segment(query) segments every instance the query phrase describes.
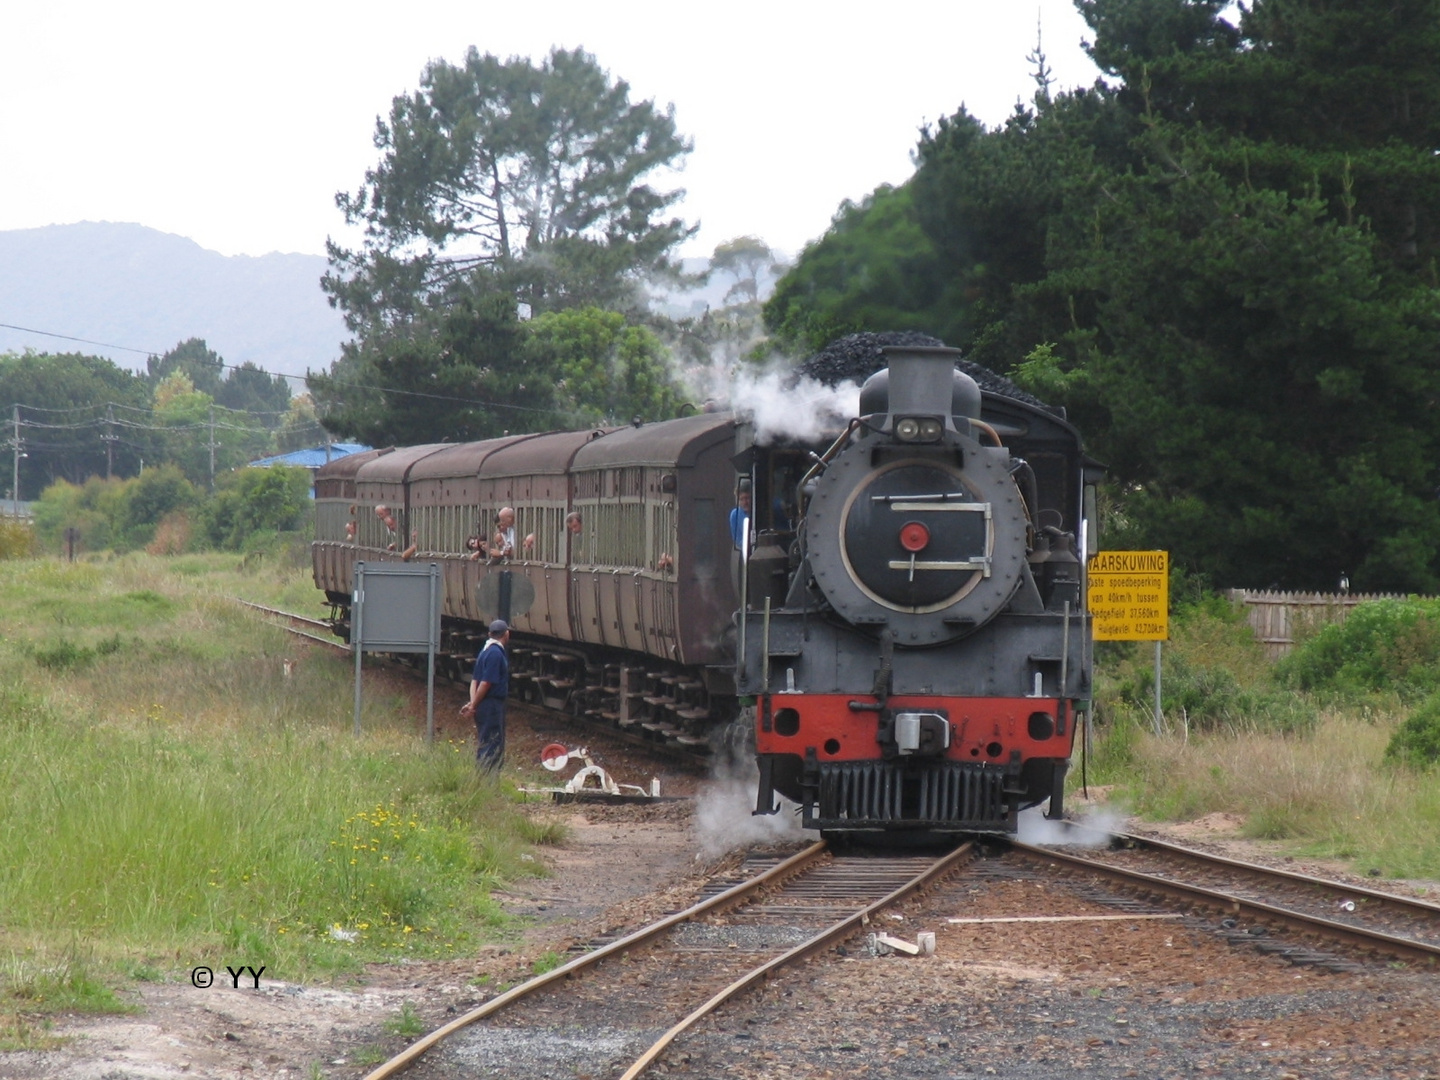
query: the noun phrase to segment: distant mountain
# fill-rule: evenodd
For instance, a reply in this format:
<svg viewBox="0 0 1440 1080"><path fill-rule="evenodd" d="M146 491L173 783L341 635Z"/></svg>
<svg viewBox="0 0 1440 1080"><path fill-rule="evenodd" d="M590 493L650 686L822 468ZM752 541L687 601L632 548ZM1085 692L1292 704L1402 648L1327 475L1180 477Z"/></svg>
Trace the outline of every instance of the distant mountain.
<svg viewBox="0 0 1440 1080"><path fill-rule="evenodd" d="M318 282L328 265L322 256L272 253L261 257L220 255L182 237L134 224L88 222L0 232L0 323L162 353L191 337L202 338L231 365L251 361L270 372L297 375L329 367L347 336L340 314L329 306ZM144 369L144 355L0 328L0 351L81 352L107 356L123 367Z"/></svg>

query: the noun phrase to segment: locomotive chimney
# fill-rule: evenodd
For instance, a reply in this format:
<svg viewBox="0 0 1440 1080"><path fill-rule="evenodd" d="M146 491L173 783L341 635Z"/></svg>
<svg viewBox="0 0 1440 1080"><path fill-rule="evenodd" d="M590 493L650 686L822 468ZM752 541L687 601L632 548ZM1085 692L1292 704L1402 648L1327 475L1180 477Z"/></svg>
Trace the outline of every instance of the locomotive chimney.
<svg viewBox="0 0 1440 1080"><path fill-rule="evenodd" d="M896 417L925 416L940 418L947 428L954 428L950 406L955 378L955 365L961 354L958 350L942 347L888 347L883 350L888 366L888 426L893 426Z"/></svg>

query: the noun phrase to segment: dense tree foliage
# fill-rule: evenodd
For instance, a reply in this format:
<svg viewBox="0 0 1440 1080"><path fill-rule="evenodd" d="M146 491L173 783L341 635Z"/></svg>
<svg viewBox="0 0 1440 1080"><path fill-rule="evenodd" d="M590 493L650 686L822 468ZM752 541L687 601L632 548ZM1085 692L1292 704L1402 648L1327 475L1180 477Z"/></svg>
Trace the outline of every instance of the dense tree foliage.
<svg viewBox="0 0 1440 1080"><path fill-rule="evenodd" d="M309 472L303 468L274 466L267 468L240 469L226 474L219 483L216 495L201 506L198 515L203 536L214 547L239 551L254 537L303 529L311 510Z"/></svg>
<svg viewBox="0 0 1440 1080"><path fill-rule="evenodd" d="M250 412L271 421L287 412L291 396L288 381L282 376L268 374L250 361L231 367L202 339L191 337L160 357L151 356L147 361L147 377L152 388L158 388L166 379L178 373L187 377L195 391L209 396L212 401L225 409Z"/></svg>
<svg viewBox="0 0 1440 1080"><path fill-rule="evenodd" d="M0 355L0 406L22 405L21 445L26 456L20 467L20 499L35 499L45 487L59 479L81 484L90 476L107 472L107 447L113 449L113 473L134 475L146 454L155 461L155 434L133 424L149 410L150 392L145 380L103 358L74 354L38 354ZM5 450L11 450L13 408L5 407L2 417ZM0 461L1 488L9 489L12 463L9 452ZM106 426L107 403L121 406L108 412L122 423ZM118 436L112 445L103 440L108 430Z"/></svg>
<svg viewBox="0 0 1440 1080"><path fill-rule="evenodd" d="M448 308L426 319L424 331L416 324L374 332L363 346L352 343L330 373L312 376L308 382L320 417L331 432L378 446L481 439L500 435L507 430L541 429L547 425L552 388L525 371L519 350L522 328L515 315L513 302L502 295L457 298Z"/></svg>
<svg viewBox="0 0 1440 1080"><path fill-rule="evenodd" d="M637 281L670 270L669 251L694 230L664 213L684 192L659 192L644 179L656 170L676 165L691 146L675 129L673 114L649 101L631 103L627 83L611 78L590 54L556 48L538 65L525 58L500 59L471 48L460 66L436 59L423 72L419 91L395 97L388 120L377 121L375 144L383 156L357 193L336 196L349 224L365 227L364 245L357 251L329 244L333 270L323 284L357 334L406 322L428 309L462 296L498 290L541 311L588 304L635 306Z"/></svg>
<svg viewBox="0 0 1440 1080"><path fill-rule="evenodd" d="M525 352L526 370L553 385L556 426L572 427L590 424L609 424L666 419L675 415L682 399L669 373L664 346L649 328L628 324L622 315L592 307L548 313L537 318L530 327Z"/></svg>
<svg viewBox="0 0 1440 1080"><path fill-rule="evenodd" d="M152 418L163 459L178 466L193 483L210 486L215 476L268 454L273 444L273 433L248 415L218 408L211 395L195 389L188 376L178 369L159 383L154 392Z"/></svg>
<svg viewBox="0 0 1440 1080"><path fill-rule="evenodd" d="M336 196L348 222L366 230L358 251L330 244L332 268L323 284L355 335L329 373L309 380L318 415L330 431L377 445L471 439L592 422L618 415L669 416L676 398L656 341L642 330L642 282L679 274L669 252L694 230L665 213L683 192L655 190L646 177L677 164L690 148L668 110L630 101L628 84L613 78L582 50L555 49L539 65L521 57L505 61L471 48L460 66L437 60L425 68L418 91L395 98L388 120L378 121L375 141L382 158L357 193ZM600 310L626 312L617 324Z"/></svg>
<svg viewBox="0 0 1440 1080"><path fill-rule="evenodd" d="M378 446L483 439L511 432L547 430L606 422L667 419L675 414L681 400L664 347L654 333L619 313L588 307L546 313L521 324L504 296L459 300L430 321L436 330L423 336L410 332L374 337L369 347L349 364L336 364L333 374L311 377L310 384L325 425L333 432Z"/></svg>
<svg viewBox="0 0 1440 1080"><path fill-rule="evenodd" d="M783 345L815 349L844 334L870 329L930 329L938 311L953 306L940 300L947 288L938 270L936 251L915 216L913 184L898 188L883 186L859 203L843 203L825 236L805 250L795 266L781 278L764 309L766 324Z"/></svg>
<svg viewBox="0 0 1440 1080"><path fill-rule="evenodd" d="M1358 588L1433 590L1440 586L1440 505L1436 501L1440 384L1436 257L1440 236L1440 172L1434 157L1440 119L1440 70L1432 63L1440 27L1440 0L1319 4L1301 0L1259 0L1232 26L1223 0L1078 0L1095 36L1089 51L1111 82L1052 97L1044 90L999 129L988 130L962 111L921 136L916 174L905 187L843 210L829 234L808 251L765 309L773 330L806 345L836 329L925 327L1069 407L1117 482L1116 543L1169 548L1181 564L1224 584L1331 588L1344 572Z"/></svg>

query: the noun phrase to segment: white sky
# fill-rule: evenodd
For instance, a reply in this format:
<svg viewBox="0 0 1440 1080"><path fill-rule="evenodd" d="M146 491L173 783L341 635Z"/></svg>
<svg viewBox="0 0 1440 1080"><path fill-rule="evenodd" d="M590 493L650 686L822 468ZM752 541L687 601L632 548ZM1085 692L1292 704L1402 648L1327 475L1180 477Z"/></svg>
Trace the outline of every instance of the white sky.
<svg viewBox="0 0 1440 1080"><path fill-rule="evenodd" d="M754 234L790 254L824 231L840 201L908 177L918 129L964 104L994 126L1034 90L1025 56L1034 48L1038 15L1057 89L1091 83L1098 74L1078 46L1087 29L1068 0L907 0L851 5L738 0L703 9L649 0L386 3L253 0L231 5L145 0L10 1L0 16L0 230L82 221L134 222L187 237L224 254L323 253L326 235L344 236L333 193L357 188L378 155L371 142L376 115L388 113L391 97L414 88L429 58L459 61L468 45L501 55L543 56L552 45L583 46L640 98L674 104L679 128L696 146L677 182L688 190L681 214L703 228L683 254L704 255L733 235Z"/></svg>

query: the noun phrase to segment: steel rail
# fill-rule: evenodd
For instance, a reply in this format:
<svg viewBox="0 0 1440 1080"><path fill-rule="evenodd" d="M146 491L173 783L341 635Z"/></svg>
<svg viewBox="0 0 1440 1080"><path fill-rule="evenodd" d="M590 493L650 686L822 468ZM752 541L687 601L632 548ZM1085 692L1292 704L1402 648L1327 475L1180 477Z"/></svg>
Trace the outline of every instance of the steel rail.
<svg viewBox="0 0 1440 1080"><path fill-rule="evenodd" d="M1278 868L1247 862L1194 849L1155 838L1135 834L1105 833L1080 824L1066 822L1069 828L1109 836L1134 846L1172 853L1228 868L1320 887L1347 895L1388 903L1440 917L1440 904L1358 885L1354 885Z"/></svg>
<svg viewBox="0 0 1440 1080"><path fill-rule="evenodd" d="M967 841L945 856L937 860L927 869L887 895L840 921L810 939L757 967L730 984L667 1031L621 1076L620 1080L633 1080L644 1072L673 1041L696 1023L737 994L782 968L852 934L857 928L868 922L871 916L953 871L960 862L973 853L975 841Z"/></svg>
<svg viewBox="0 0 1440 1080"><path fill-rule="evenodd" d="M581 955L563 965L514 987L423 1037L367 1075L363 1080L385 1080L409 1067L428 1050L452 1034L554 982L561 980L604 959L641 944L683 922L735 902L777 880L805 870L827 852L828 846L821 840L756 876L682 911L666 917L610 944Z"/></svg>
<svg viewBox="0 0 1440 1080"><path fill-rule="evenodd" d="M1419 959L1433 964L1440 955L1440 946L1357 927L1208 888L1159 877L1086 858L1010 840L1011 848L1038 858L1046 859L1089 871L1133 887L1138 887L1170 897L1274 921L1304 932L1321 932L1325 935L1365 949L1386 951L1410 959Z"/></svg>
<svg viewBox="0 0 1440 1080"><path fill-rule="evenodd" d="M231 597L236 603L269 615L280 617L292 623L296 622L328 630L332 629L331 624L325 621L293 613L237 598ZM349 644L333 637L324 637L298 628L292 625L285 625L280 628L291 634L348 655L352 652Z"/></svg>
<svg viewBox="0 0 1440 1080"><path fill-rule="evenodd" d="M237 604L269 614L282 617L292 622L304 623L316 628L331 629L332 624L325 620L301 615L280 609L249 601L236 597L231 597Z"/></svg>

